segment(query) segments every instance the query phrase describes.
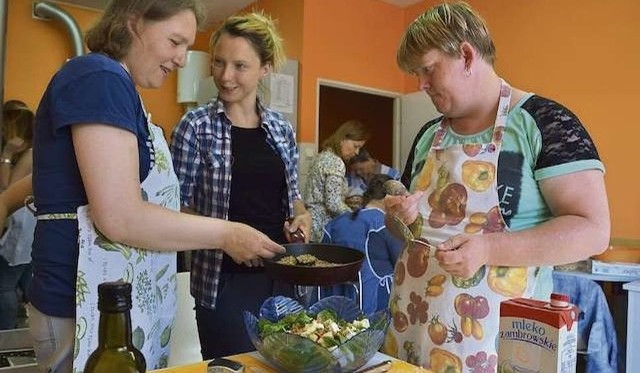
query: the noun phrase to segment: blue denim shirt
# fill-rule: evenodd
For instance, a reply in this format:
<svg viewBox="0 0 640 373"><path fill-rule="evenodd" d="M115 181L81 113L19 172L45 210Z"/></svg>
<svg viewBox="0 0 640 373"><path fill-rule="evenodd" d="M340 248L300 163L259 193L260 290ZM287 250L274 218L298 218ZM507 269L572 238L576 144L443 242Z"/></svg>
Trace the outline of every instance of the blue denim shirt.
<svg viewBox="0 0 640 373"><path fill-rule="evenodd" d="M7 226L5 231L0 238L0 254L7 262L11 266L26 264L31 262L31 251L36 220L35 216L25 207L23 207L12 214L7 221Z"/></svg>

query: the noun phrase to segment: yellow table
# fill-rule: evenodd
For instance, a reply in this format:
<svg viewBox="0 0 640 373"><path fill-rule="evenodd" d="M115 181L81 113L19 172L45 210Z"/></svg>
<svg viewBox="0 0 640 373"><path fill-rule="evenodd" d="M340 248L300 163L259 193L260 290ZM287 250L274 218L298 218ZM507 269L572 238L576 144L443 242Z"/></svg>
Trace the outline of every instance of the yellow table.
<svg viewBox="0 0 640 373"><path fill-rule="evenodd" d="M275 369L266 363L264 361L257 352L244 353L246 354L235 355L227 358L242 363L245 367L245 373L278 373ZM388 359L393 361L389 372L398 373L427 373L432 372L393 358L378 352L367 365L374 364ZM207 361L193 364L153 371L155 373L206 373Z"/></svg>

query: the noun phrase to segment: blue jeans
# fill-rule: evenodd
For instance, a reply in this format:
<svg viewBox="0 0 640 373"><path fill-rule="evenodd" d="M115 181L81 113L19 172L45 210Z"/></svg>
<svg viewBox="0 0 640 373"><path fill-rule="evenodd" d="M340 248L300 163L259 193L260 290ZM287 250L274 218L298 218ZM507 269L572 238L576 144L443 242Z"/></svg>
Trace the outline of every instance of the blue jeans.
<svg viewBox="0 0 640 373"><path fill-rule="evenodd" d="M67 373L72 371L75 333L75 318L64 318L49 316L36 309L33 305L28 305L30 333L33 340L36 357L40 371L48 373Z"/></svg>
<svg viewBox="0 0 640 373"><path fill-rule="evenodd" d="M31 263L14 266L9 266L4 257L0 256L0 330L14 329L16 326L18 305L19 303L17 289L20 289L22 294L25 293L31 278Z"/></svg>

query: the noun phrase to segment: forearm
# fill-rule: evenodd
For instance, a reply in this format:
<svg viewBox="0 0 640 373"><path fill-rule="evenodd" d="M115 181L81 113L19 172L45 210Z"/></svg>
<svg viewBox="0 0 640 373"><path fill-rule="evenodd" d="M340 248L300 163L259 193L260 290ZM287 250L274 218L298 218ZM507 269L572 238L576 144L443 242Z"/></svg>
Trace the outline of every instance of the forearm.
<svg viewBox="0 0 640 373"><path fill-rule="evenodd" d="M32 180L31 173L25 177L17 181L8 188L4 192L0 193L0 205L5 218L23 206L25 200L32 192Z"/></svg>
<svg viewBox="0 0 640 373"><path fill-rule="evenodd" d="M5 189L9 186L9 182L11 177L11 169L12 165L1 160L0 161L0 189L4 190Z"/></svg>
<svg viewBox="0 0 640 373"><path fill-rule="evenodd" d="M220 219L209 218L192 214L187 214L167 209L157 205L140 201L137 207L131 206L127 209L121 209L105 214L101 217L94 213L96 226L112 241L119 242L136 247L164 251L178 251L207 248L215 248L224 247L227 233L231 231L233 223Z"/></svg>
<svg viewBox="0 0 640 373"><path fill-rule="evenodd" d="M308 214L308 212L304 204L301 200L296 200L293 202L294 216L294 217L297 216L305 214Z"/></svg>
<svg viewBox="0 0 640 373"><path fill-rule="evenodd" d="M602 252L608 247L609 241L610 227L607 219L596 220L578 216L567 215L554 218L533 228L515 232L495 233L483 235L488 240L489 248L488 264L492 265L515 266L531 266L563 264L582 260Z"/></svg>

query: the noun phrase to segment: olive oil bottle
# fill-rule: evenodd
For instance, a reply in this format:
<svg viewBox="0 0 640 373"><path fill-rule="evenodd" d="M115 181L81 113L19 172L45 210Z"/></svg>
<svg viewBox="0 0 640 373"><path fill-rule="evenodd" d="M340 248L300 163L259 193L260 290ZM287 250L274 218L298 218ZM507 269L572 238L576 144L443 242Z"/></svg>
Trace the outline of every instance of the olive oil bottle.
<svg viewBox="0 0 640 373"><path fill-rule="evenodd" d="M131 306L131 283L119 282L106 282L98 285L98 308L100 312L98 347L88 358L84 373L141 373L146 371L146 362L142 353L132 344L132 336L130 312Z"/></svg>

